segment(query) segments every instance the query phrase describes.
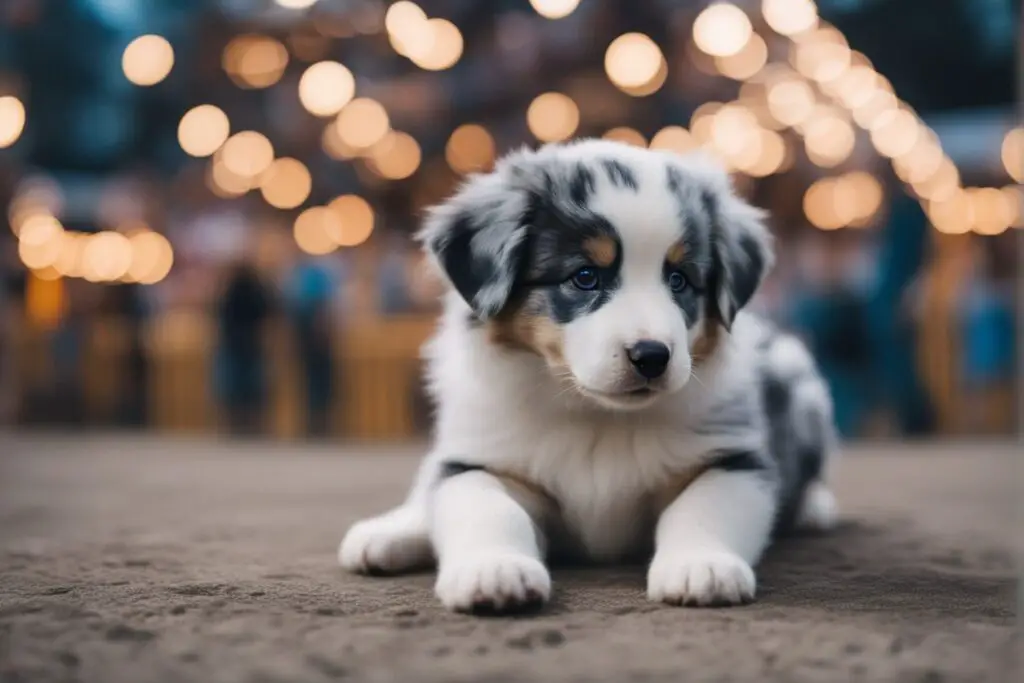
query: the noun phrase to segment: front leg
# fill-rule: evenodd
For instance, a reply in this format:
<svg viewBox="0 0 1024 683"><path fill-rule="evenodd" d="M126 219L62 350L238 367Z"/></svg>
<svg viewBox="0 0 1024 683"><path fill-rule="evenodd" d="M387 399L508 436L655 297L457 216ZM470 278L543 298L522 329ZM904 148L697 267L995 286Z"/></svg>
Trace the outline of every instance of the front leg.
<svg viewBox="0 0 1024 683"><path fill-rule="evenodd" d="M512 611L541 605L550 597L551 578L542 560L545 542L540 526L546 503L542 497L524 487L479 469L461 470L442 480L434 493L431 522L431 537L438 560L438 576L435 588L437 596L447 608L457 611Z"/></svg>
<svg viewBox="0 0 1024 683"><path fill-rule="evenodd" d="M754 600L756 584L753 568L768 544L777 507L776 482L769 458L761 453L729 453L720 458L691 484L662 512L656 528L655 554L648 572L648 598L653 601L698 606L738 604Z"/></svg>

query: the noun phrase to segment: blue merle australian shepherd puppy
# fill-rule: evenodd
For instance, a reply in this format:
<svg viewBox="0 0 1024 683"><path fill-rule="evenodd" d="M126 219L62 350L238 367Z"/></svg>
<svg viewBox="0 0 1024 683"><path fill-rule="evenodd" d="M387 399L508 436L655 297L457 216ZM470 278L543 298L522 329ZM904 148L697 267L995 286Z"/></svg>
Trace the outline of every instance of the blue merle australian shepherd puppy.
<svg viewBox="0 0 1024 683"><path fill-rule="evenodd" d="M340 546L339 560L351 572L394 574L437 563L436 595L447 608L461 611L518 609L546 602L552 590L548 562L563 560L603 563L642 559L649 564L645 589L650 600L692 606L741 604L755 598L755 567L776 531L795 526L826 528L834 524L836 507L825 477L836 447L829 395L804 345L744 311L773 261L772 243L761 212L734 194L727 174L702 156L681 156L606 141L584 140L516 152L501 160L492 173L471 177L452 198L430 212L420 237L450 287L438 331L426 348L430 388L437 407L435 438L404 504L352 526Z"/></svg>

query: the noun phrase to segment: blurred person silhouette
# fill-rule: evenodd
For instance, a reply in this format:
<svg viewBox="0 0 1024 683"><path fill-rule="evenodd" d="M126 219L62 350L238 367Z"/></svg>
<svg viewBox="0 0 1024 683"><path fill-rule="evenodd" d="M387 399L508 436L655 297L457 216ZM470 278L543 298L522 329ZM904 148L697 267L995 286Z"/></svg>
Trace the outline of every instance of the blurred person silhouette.
<svg viewBox="0 0 1024 683"><path fill-rule="evenodd" d="M335 345L333 299L339 285L340 273L338 267L322 258L302 257L290 272L286 285L290 315L297 342L298 359L302 374L306 400L307 437L326 437L330 430L330 415L334 397L335 369L334 355Z"/></svg>
<svg viewBox="0 0 1024 683"><path fill-rule="evenodd" d="M241 260L230 268L224 292L218 306L219 342L215 362L218 393L227 416L228 428L233 435L255 435L263 432L268 400L268 358L266 348L267 325L273 313L272 294L253 264Z"/></svg>
<svg viewBox="0 0 1024 683"><path fill-rule="evenodd" d="M53 382L46 393L52 402L46 410L45 420L60 424L81 425L85 420L85 406L84 367L91 309L95 308L94 301L89 299L85 283L66 281L67 305L65 311L49 338L53 373Z"/></svg>
<svg viewBox="0 0 1024 683"><path fill-rule="evenodd" d="M870 282L865 271L864 245L844 234L824 236L816 233L804 244L804 266L807 271L793 291L792 325L802 332L819 365L833 396L836 423L841 434L846 437L862 435L865 418L870 407L869 398L872 384L870 346L867 328L866 311Z"/></svg>
<svg viewBox="0 0 1024 683"><path fill-rule="evenodd" d="M391 233L381 237L377 249L379 259L377 272L378 310L381 315L398 315L410 312L413 308L413 302L410 292L410 271L409 267L411 250L408 238L400 233Z"/></svg>
<svg viewBox="0 0 1024 683"><path fill-rule="evenodd" d="M878 400L892 411L902 434L906 436L921 436L934 429L934 415L916 363L917 330L910 304L914 284L921 275L925 261L930 227L919 202L904 193L897 193L893 199L888 218L879 228L880 246L876 280L868 305L868 332L871 344L871 355L877 368Z"/></svg>
<svg viewBox="0 0 1024 683"><path fill-rule="evenodd" d="M0 427L13 425L17 418L19 398L18 355L17 345L19 341L20 323L20 315L12 287L5 277L0 280Z"/></svg>
<svg viewBox="0 0 1024 683"><path fill-rule="evenodd" d="M961 341L961 383L965 395L966 425L972 432L993 433L1005 430L1012 421L1012 397L1015 360L1016 336L1012 278L1006 278L1007 282L995 277L993 255L985 250L985 246L976 242L971 245L969 270L957 304Z"/></svg>
<svg viewBox="0 0 1024 683"><path fill-rule="evenodd" d="M116 421L120 426L135 427L144 427L148 422L149 374L148 354L145 345L145 327L148 317L147 303L144 298L142 285L131 283L124 283L108 288L109 295L108 304L110 313L118 317L125 326L128 339L127 352L123 360L123 370L120 374L123 383L119 392L120 403L117 409Z"/></svg>

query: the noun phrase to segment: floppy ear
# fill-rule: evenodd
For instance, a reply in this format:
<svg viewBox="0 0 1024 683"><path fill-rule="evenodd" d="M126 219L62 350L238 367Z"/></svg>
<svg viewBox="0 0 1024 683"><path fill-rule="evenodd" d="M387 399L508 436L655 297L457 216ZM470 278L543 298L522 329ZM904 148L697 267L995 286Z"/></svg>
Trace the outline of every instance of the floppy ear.
<svg viewBox="0 0 1024 683"><path fill-rule="evenodd" d="M709 280L712 312L726 329L730 328L738 312L750 301L774 262L773 240L765 225L766 212L749 204L734 194L731 187L703 191L703 202L711 222L712 270Z"/></svg>
<svg viewBox="0 0 1024 683"><path fill-rule="evenodd" d="M452 198L430 210L418 238L454 288L481 319L489 319L499 314L508 303L526 260L527 234L526 218L528 207L527 194L505 180L503 173L496 171L491 174L471 177Z"/></svg>

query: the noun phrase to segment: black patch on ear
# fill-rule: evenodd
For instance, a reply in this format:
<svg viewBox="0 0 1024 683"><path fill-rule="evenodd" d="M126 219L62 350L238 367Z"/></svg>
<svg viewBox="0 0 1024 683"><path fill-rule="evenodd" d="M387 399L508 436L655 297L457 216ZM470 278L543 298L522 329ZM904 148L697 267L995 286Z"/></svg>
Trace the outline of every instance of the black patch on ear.
<svg viewBox="0 0 1024 683"><path fill-rule="evenodd" d="M727 218L722 216L717 197L708 189L701 192L701 202L711 222L710 237L713 267L709 280L709 292L708 303L709 313L729 329L738 311L748 303L756 291L765 271L766 263L763 247L747 230L742 224L734 226L723 224ZM729 301L726 310L722 310L722 299Z"/></svg>
<svg viewBox="0 0 1024 683"><path fill-rule="evenodd" d="M486 282L494 264L486 257L474 257L472 250L472 242L475 232L469 216L463 215L456 220L445 235L430 246L437 253L442 265L454 287L467 302L472 302L477 292Z"/></svg>
<svg viewBox="0 0 1024 683"><path fill-rule="evenodd" d="M635 173L626 165L620 161L609 159L600 161L605 170L611 183L616 187L629 189L635 192L638 190L638 182Z"/></svg>
<svg viewBox="0 0 1024 683"><path fill-rule="evenodd" d="M578 164L570 183L569 192L571 200L577 205L584 206L587 204L589 198L594 192L596 188L596 180L592 171L582 164Z"/></svg>
<svg viewBox="0 0 1024 683"><path fill-rule="evenodd" d="M746 257L746 267L740 268L732 268L730 273L731 277L732 293L736 309L740 309L750 301L759 284L765 268L765 262L760 246L754 238L747 234L741 233L738 237L738 247Z"/></svg>
<svg viewBox="0 0 1024 683"><path fill-rule="evenodd" d="M511 245L501 257L501 264L496 259L496 254L481 253L479 248L474 248L474 240L480 238L481 230L474 228L468 213L457 218L448 230L429 246L435 252L456 291L470 304L477 318L486 319L495 316L503 310L515 293L515 284L521 280L528 250L529 237L523 237L516 243ZM478 294L486 287L492 287L503 278L510 278L508 295L501 299L493 297L482 302Z"/></svg>

